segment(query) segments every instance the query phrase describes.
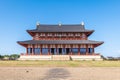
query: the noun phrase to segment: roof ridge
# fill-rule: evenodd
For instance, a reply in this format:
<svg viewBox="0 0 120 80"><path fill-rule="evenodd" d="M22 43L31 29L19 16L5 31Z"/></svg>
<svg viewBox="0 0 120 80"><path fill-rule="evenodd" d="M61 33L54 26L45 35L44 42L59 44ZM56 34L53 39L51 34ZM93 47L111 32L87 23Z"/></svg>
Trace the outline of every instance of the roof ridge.
<svg viewBox="0 0 120 80"><path fill-rule="evenodd" d="M81 24L64 24L60 23L63 25L83 25ZM58 25L59 27L59 24L39 24L42 25Z"/></svg>

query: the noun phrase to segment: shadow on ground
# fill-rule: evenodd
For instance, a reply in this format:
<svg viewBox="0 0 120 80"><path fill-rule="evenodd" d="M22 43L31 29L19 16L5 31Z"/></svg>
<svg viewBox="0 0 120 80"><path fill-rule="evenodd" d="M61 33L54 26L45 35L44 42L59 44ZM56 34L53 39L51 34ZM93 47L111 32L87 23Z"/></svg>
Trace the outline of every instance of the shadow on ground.
<svg viewBox="0 0 120 80"><path fill-rule="evenodd" d="M66 69L62 68L52 68L54 69L50 69L45 75L47 75L42 79L39 80L66 80L70 75L70 74Z"/></svg>

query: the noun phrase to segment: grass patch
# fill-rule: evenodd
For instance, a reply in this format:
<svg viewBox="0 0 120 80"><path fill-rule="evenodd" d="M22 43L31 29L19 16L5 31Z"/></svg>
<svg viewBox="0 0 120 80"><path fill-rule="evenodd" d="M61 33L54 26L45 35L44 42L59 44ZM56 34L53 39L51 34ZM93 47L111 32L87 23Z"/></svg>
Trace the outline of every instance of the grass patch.
<svg viewBox="0 0 120 80"><path fill-rule="evenodd" d="M41 61L37 60L39 61L0 61L0 67L120 67L120 61Z"/></svg>

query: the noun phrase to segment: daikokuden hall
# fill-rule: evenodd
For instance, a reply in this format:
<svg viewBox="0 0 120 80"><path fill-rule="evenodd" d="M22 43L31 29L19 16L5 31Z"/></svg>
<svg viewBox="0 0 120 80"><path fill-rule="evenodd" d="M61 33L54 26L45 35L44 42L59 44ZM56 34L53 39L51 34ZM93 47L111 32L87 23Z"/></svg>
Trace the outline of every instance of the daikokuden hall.
<svg viewBox="0 0 120 80"><path fill-rule="evenodd" d="M77 24L73 25L74 24L66 25L62 24L54 25L41 24L37 23L36 28L37 29L27 30L27 31L32 37L33 38L32 40L22 41L18 41L19 44L26 48L26 53L21 53L19 60L102 60L101 55L99 53L95 53L95 48L104 43L103 41L98 41L88 40L88 38L94 31L95 30L91 30L85 29L84 23L82 22L81 24Z"/></svg>

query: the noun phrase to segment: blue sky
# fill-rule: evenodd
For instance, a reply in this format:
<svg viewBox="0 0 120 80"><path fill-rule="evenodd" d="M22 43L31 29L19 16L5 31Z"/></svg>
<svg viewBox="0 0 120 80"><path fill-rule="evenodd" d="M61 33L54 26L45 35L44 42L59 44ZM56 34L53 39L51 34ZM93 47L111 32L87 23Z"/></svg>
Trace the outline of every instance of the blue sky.
<svg viewBox="0 0 120 80"><path fill-rule="evenodd" d="M83 20L85 23L86 30L87 29L93 29L96 31L88 38L91 40L102 41L106 42L104 44L100 46L95 49L96 53L100 53L105 56L120 56L120 9L120 0L0 0L0 54L12 54L16 53L21 54L19 53L25 52L25 48L21 46L16 43L18 41L28 40L32 39L30 35L25 31L28 29L32 29L36 28L36 22L38 21L42 24L57 24L60 22L63 24L80 24Z"/></svg>

